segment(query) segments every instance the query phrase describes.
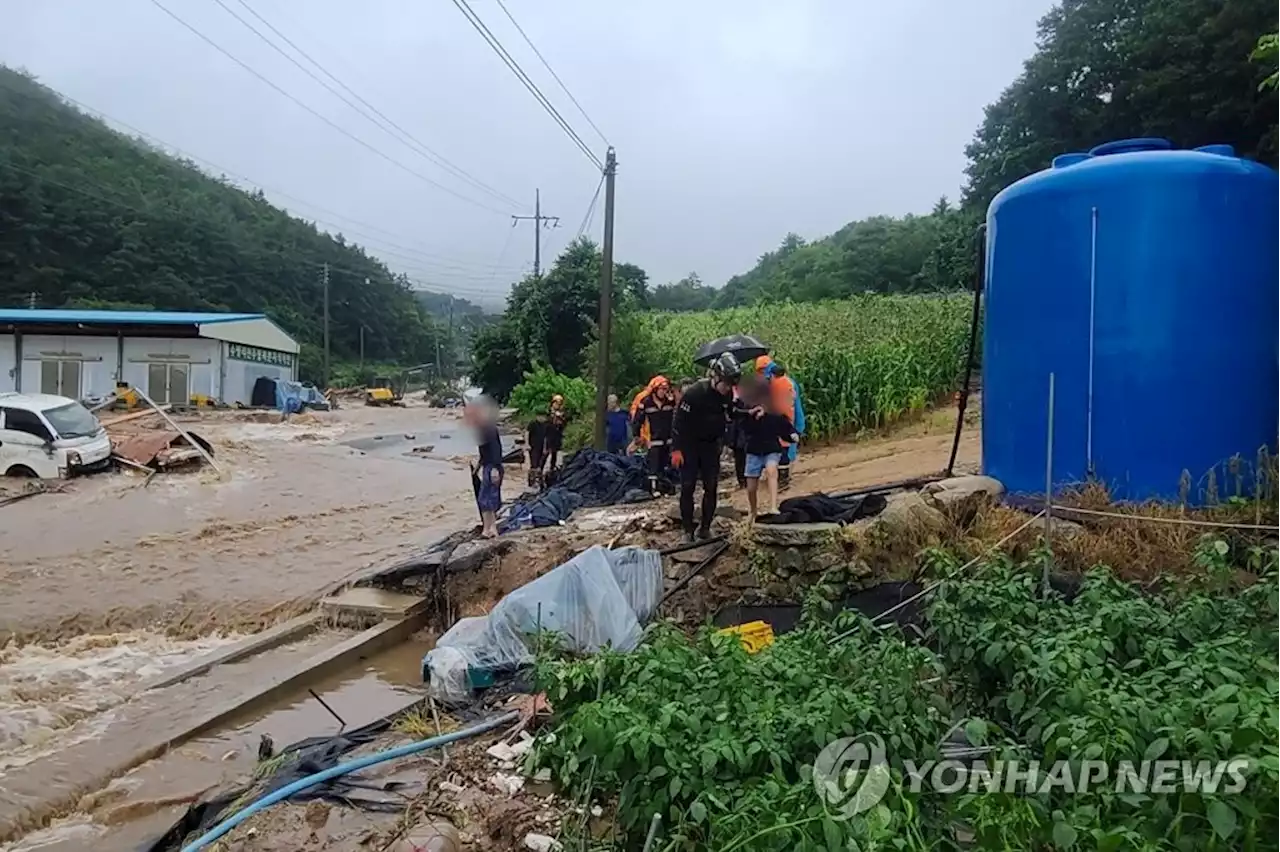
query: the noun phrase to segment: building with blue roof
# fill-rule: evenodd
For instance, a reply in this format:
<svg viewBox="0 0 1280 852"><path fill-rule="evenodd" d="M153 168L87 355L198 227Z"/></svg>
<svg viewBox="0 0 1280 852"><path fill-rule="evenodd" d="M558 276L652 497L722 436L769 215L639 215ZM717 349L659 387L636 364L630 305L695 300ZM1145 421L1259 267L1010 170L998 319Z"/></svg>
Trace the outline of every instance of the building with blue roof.
<svg viewBox="0 0 1280 852"><path fill-rule="evenodd" d="M144 390L156 403L186 404L193 399L206 398L229 404L252 402L254 389L261 379L275 381L297 379L299 343L262 313L243 313L0 308L0 392L50 393L90 401L108 396L121 383Z"/></svg>

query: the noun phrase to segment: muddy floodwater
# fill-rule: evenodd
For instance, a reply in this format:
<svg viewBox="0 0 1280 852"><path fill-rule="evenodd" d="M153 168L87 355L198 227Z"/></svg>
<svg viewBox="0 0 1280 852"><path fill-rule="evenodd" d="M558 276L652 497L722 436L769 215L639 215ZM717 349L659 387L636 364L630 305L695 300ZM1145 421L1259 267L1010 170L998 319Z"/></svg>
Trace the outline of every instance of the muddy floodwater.
<svg viewBox="0 0 1280 852"><path fill-rule="evenodd" d="M210 440L225 474L221 479L207 468L189 473L158 474L143 488L141 477L120 473L74 479L62 493L45 494L0 508L0 588L0 638L55 640L87 633L160 625L181 635L198 636L217 630L251 630L349 576L470 522L474 512L467 469L449 457L475 451L455 413L425 407L375 408L356 406L333 412L303 413L281 424L276 413L218 412L185 418L184 424ZM434 452L413 451L433 444Z"/></svg>
<svg viewBox="0 0 1280 852"><path fill-rule="evenodd" d="M278 748L305 738L326 736L352 730L401 709L422 697L421 659L432 646L431 638L418 636L341 671L320 678L261 703L249 705L214 729L114 779L104 788L82 798L76 811L8 845L0 845L0 852L69 852L91 848L97 852L136 852L164 833L182 816L191 802L214 790L245 781L252 773L264 735ZM307 648L285 649L235 667L235 681L264 676L281 655L297 655ZM312 649L337 640L338 635L316 636L304 644Z"/></svg>

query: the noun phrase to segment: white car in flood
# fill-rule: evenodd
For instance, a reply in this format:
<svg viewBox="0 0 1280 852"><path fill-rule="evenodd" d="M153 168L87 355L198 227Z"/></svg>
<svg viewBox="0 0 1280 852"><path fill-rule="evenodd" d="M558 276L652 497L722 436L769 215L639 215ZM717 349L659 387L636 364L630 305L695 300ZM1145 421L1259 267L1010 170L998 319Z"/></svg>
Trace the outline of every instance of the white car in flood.
<svg viewBox="0 0 1280 852"><path fill-rule="evenodd" d="M108 465L111 452L110 438L96 417L79 402L65 397L46 394L9 393L0 393L0 474L49 478L65 478L80 472L104 468Z"/></svg>

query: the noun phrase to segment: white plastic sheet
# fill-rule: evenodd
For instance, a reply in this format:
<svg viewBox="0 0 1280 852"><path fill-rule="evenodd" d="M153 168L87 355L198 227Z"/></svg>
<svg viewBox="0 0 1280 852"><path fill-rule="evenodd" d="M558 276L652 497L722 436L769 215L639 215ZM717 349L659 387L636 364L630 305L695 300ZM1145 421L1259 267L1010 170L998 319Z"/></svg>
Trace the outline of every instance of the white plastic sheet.
<svg viewBox="0 0 1280 852"><path fill-rule="evenodd" d="M507 673L534 660L530 645L539 628L557 633L568 650L589 654L607 646L624 652L636 648L645 624L656 610L662 593L662 559L656 551L632 547L611 550L596 545L503 598L486 617L461 619L442 636L424 661L431 693L442 701L464 701L470 694L469 670Z"/></svg>

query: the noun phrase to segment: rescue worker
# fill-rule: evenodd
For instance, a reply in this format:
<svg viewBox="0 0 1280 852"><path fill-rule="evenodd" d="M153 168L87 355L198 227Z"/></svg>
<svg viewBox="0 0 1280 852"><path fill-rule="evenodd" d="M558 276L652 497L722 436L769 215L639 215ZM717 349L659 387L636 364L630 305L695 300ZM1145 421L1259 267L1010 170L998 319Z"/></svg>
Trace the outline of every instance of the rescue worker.
<svg viewBox="0 0 1280 852"><path fill-rule="evenodd" d="M647 444L647 467L650 490L655 497L659 495L658 482L671 460L671 439L673 422L676 412L676 402L672 386L668 380L660 376L651 381L649 390L633 408L634 412L632 423L634 433L638 436L643 436Z"/></svg>
<svg viewBox="0 0 1280 852"><path fill-rule="evenodd" d="M720 460L733 397L733 389L741 377L741 365L731 353L724 353L712 362L708 377L693 384L683 394L673 422L672 435L673 444L672 463L681 473L680 509L685 542L709 538L716 507ZM695 530L694 513L694 492L699 481L703 490L700 521Z"/></svg>

